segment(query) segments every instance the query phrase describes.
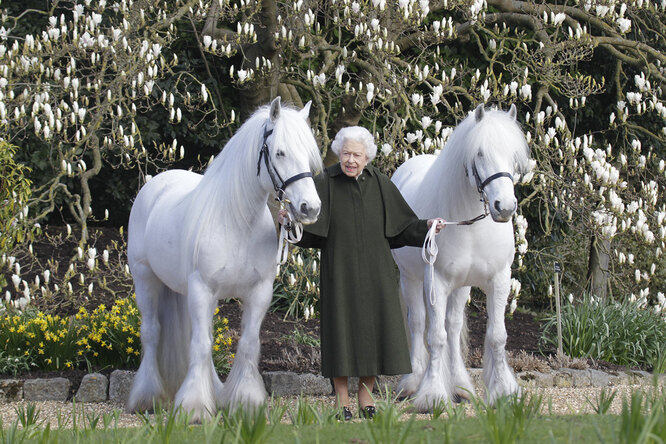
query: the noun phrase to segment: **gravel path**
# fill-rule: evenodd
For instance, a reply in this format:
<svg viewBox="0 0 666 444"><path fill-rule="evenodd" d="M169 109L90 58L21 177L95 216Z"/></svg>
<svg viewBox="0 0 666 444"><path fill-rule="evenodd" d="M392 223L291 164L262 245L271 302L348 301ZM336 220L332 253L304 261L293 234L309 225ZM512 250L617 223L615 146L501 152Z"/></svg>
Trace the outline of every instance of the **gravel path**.
<svg viewBox="0 0 666 444"><path fill-rule="evenodd" d="M99 418L98 427L102 427L105 419L110 424L119 427L136 427L142 425L142 420L136 415L124 413L122 405L109 402L104 403L76 404L69 402L41 401L33 403L39 411L39 420L44 427L49 422L52 428L71 428L73 423L73 409L77 411L77 425L80 427L92 418ZM543 396L542 413L547 415L552 414L563 415L587 413L595 413L590 402L595 403L602 389L594 387L586 388L542 388L526 389L526 393L537 394ZM616 387L607 388L607 390L617 389L617 394L611 406L610 413L616 414L620 413L623 398L630 396L631 392L639 390L648 391L652 390L649 386L633 385L624 385ZM26 410L28 403L23 401L4 404L0 404L0 413L4 426L10 424L17 419L18 412ZM307 397L309 402L317 406L324 405L333 407L333 396ZM298 398L294 396L280 398L293 408ZM468 414L474 414L474 408L468 404L466 408ZM428 415L418 414L417 419L428 419ZM282 422L289 422L286 416Z"/></svg>

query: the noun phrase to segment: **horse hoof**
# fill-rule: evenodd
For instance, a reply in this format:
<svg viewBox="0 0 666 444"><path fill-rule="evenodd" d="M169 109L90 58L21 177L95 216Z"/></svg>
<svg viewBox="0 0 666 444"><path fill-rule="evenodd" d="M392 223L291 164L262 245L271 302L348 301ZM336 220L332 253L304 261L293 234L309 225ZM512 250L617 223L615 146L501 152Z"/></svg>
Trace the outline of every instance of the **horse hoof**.
<svg viewBox="0 0 666 444"><path fill-rule="evenodd" d="M472 400L468 393L454 393L452 400L453 402L459 404L464 403L468 403Z"/></svg>

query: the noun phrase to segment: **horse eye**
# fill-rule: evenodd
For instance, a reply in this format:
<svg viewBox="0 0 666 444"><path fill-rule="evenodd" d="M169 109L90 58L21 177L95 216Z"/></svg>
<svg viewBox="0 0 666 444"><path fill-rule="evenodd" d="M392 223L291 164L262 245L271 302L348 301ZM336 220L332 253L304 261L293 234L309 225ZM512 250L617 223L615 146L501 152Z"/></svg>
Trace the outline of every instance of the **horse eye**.
<svg viewBox="0 0 666 444"><path fill-rule="evenodd" d="M285 155L286 155L284 151L280 150L276 152L276 157L285 157Z"/></svg>
<svg viewBox="0 0 666 444"><path fill-rule="evenodd" d="M478 151L478 152L477 156L481 158L485 157L484 156L483 152L482 151Z"/></svg>

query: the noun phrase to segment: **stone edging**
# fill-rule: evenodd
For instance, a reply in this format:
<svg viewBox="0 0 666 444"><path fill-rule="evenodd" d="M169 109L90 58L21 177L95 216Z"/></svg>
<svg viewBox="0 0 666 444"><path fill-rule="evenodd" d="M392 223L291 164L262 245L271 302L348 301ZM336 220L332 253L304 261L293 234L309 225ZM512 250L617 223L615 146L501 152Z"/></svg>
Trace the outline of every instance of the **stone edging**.
<svg viewBox="0 0 666 444"><path fill-rule="evenodd" d="M595 370L558 369L548 373L533 371L518 372L516 377L520 385L526 388L568 387L609 387L625 385L652 385L654 375L643 371L634 371L606 372ZM68 379L60 377L45 379L0 379L0 403L20 401L67 401L71 383ZM110 378L98 373L85 375L75 395L76 402L90 403L107 401L122 404L126 402L135 372L127 370L116 370L111 373ZM319 375L309 374L299 374L283 371L267 372L262 375L267 391L275 396L298 395L328 395L333 392L330 380ZM399 376L380 376L377 386L393 391L397 384ZM479 393L482 386L482 369L469 369L470 375ZM357 385L356 378L350 378L350 389L352 392ZM657 377L660 384L666 383L666 375L662 374Z"/></svg>

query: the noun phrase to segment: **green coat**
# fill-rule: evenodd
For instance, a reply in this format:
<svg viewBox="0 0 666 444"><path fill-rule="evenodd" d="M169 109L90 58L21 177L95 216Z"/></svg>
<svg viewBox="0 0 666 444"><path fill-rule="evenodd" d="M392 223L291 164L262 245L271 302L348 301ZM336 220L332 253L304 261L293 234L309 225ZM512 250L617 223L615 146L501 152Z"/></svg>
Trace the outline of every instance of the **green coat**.
<svg viewBox="0 0 666 444"><path fill-rule="evenodd" d="M393 183L375 167L368 165L356 181L342 173L340 164L328 168L314 179L322 203L320 215L316 223L304 227L304 235L298 246L321 249L320 286L322 373L324 377L387 375L411 373L407 341L399 299L397 272L390 249L405 246L422 246L427 232L427 222L418 219Z"/></svg>

